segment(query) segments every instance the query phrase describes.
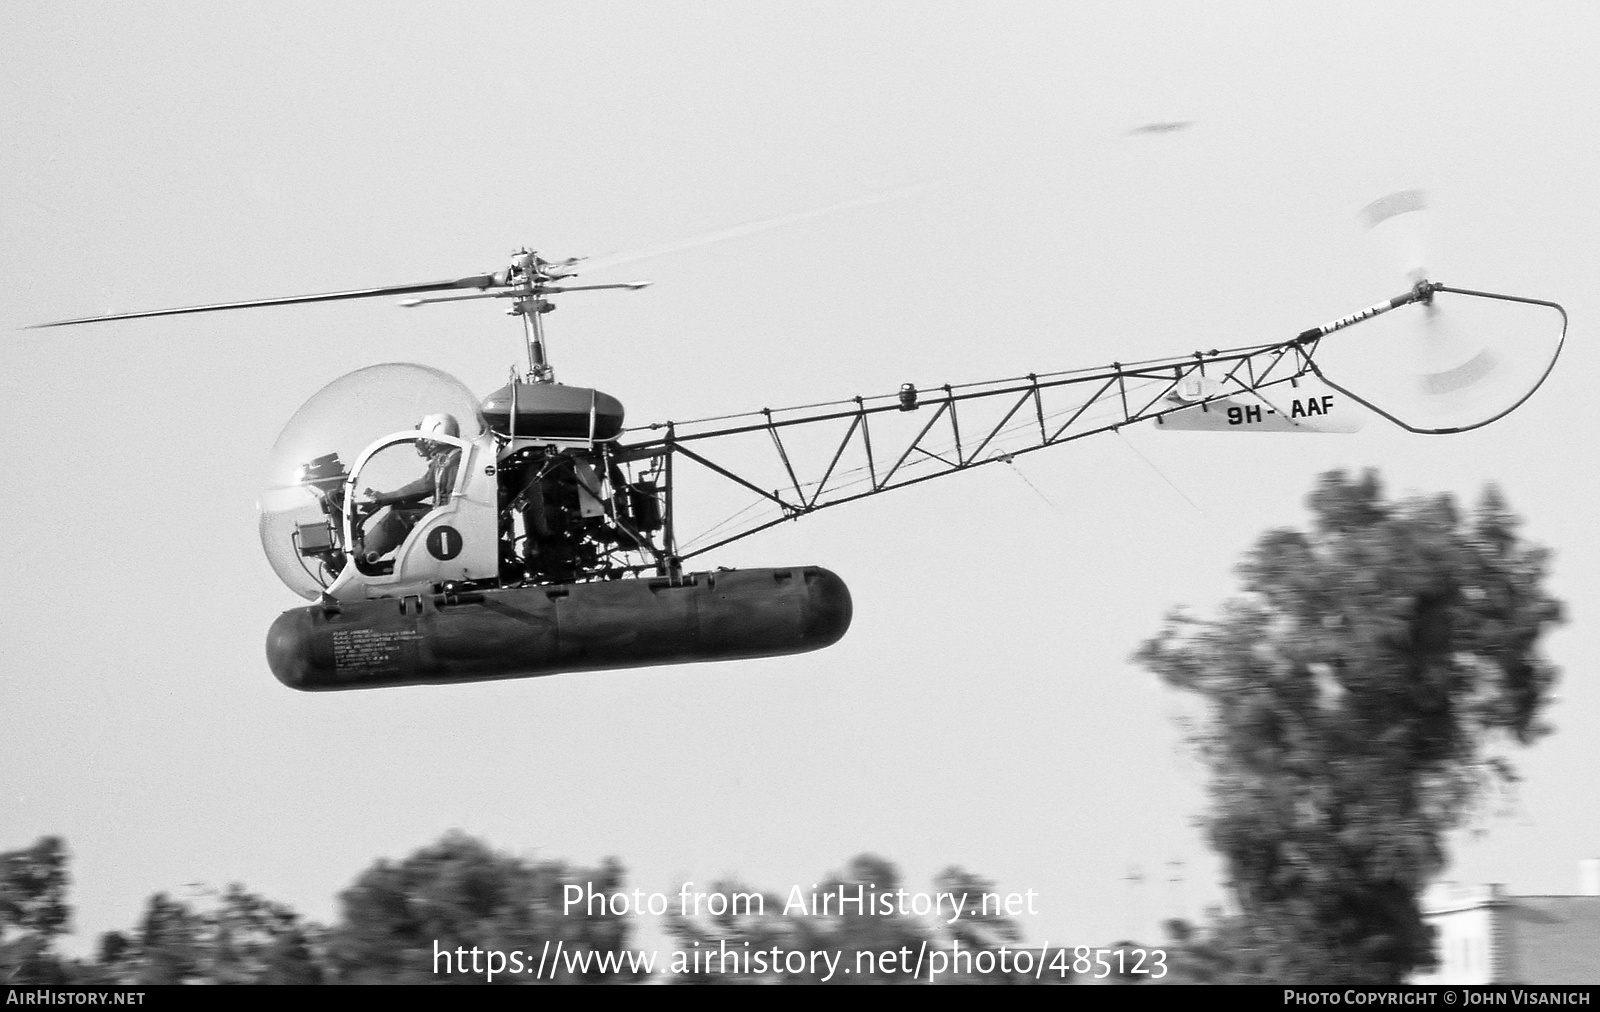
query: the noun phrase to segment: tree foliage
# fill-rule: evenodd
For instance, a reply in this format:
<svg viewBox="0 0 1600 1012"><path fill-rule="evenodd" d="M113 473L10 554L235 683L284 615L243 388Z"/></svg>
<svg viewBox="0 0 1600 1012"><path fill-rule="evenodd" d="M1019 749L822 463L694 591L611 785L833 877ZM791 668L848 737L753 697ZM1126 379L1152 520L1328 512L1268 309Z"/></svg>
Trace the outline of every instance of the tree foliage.
<svg viewBox="0 0 1600 1012"><path fill-rule="evenodd" d="M70 911L66 899L68 885L67 852L64 844L58 837L43 837L27 848L0 854L0 982L64 982L67 970L54 953L54 939L69 929Z"/></svg>
<svg viewBox="0 0 1600 1012"><path fill-rule="evenodd" d="M97 962L79 967L85 982L133 984L311 984L323 982L324 975L313 945L319 929L303 922L293 910L234 884L208 901L189 902L158 893L150 897L136 927L128 932L109 932L101 937Z"/></svg>
<svg viewBox="0 0 1600 1012"><path fill-rule="evenodd" d="M589 871L559 862L529 862L494 851L480 840L454 832L397 864L379 860L341 895L342 918L329 935L329 959L340 981L354 983L484 983L485 974L445 970L457 964L439 960L438 953L464 950L539 953L547 942L561 942L565 951L617 952L627 947L627 919L608 908L567 908L565 887L573 884L607 896L623 887L623 869L613 860ZM617 973L596 969L571 975L571 982L617 979ZM502 975L501 982L516 982L516 976Z"/></svg>
<svg viewBox="0 0 1600 1012"><path fill-rule="evenodd" d="M197 905L159 893L149 899L135 929L102 935L95 959L65 959L54 952L54 940L69 929L67 850L60 839L48 836L26 849L0 854L0 983L91 985L206 983L315 983L323 979L310 943L316 929L303 924L292 910L233 885L211 903Z"/></svg>
<svg viewBox="0 0 1600 1012"><path fill-rule="evenodd" d="M642 909L639 891L626 891L622 866L611 859L592 869L515 858L457 831L397 862L377 860L340 895L341 919L330 928L303 921L292 909L233 884L221 892L190 884L183 897L154 893L131 929L103 933L93 959L57 957L51 945L69 926L66 849L59 839L47 838L24 850L0 854L0 982L97 986L197 984L454 983L612 982L640 980L650 966L666 980L709 983L852 982L1027 983L1069 980L1073 953L1059 948L1028 950L1042 972L1023 972L1013 959L1023 940L1020 926L1004 913L995 883L953 865L937 875L932 886L947 901L935 910L929 894L906 889L896 865L876 855L861 854L807 890L760 894L732 882L715 883L706 894L723 899L687 916L674 906L664 924L678 948L650 961L626 956L630 921ZM964 954L921 969L923 951ZM762 963L748 957L776 950L782 958ZM707 956L724 948L734 955L713 965ZM994 958L1010 948L1013 962Z"/></svg>
<svg viewBox="0 0 1600 1012"><path fill-rule="evenodd" d="M934 879L934 892L962 896L965 901L961 917L952 919L949 908L929 917L906 911L902 873L891 861L873 854L860 854L813 886L784 893L762 892L731 880L714 883L707 893L727 897L746 897L744 904L730 903L715 914L688 916L674 909L664 922L680 953L713 955L726 951L738 957L776 950L781 955L769 960L735 961L733 973L716 960L690 965L673 976L680 983L928 983L931 964L925 965L919 978L912 960L926 947L948 954L956 948L966 951L968 959L939 962L939 983L1019 983L1035 979L995 960L972 962L974 954L1022 944L1021 928L992 904L984 911L980 898L997 894L993 882L952 865ZM1070 957L1053 948L1044 959L1058 970L1039 975L1050 982L1059 981ZM787 954L826 954L832 963L810 959L789 961Z"/></svg>
<svg viewBox="0 0 1600 1012"><path fill-rule="evenodd" d="M1225 859L1244 919L1229 929L1251 972L1275 980L1392 982L1431 962L1431 933L1421 918L1418 895L1444 864L1443 837L1466 819L1487 786L1515 776L1499 745L1529 743L1549 729L1538 718L1549 700L1556 673L1535 651L1541 635L1561 617L1560 605L1543 589L1549 553L1518 538L1518 522L1492 487L1469 515L1445 495L1388 501L1371 471L1356 479L1337 471L1323 476L1308 500L1313 520L1310 530L1273 530L1262 537L1239 567L1244 593L1209 622L1175 615L1136 657L1166 682L1203 698L1211 716L1197 743L1211 773L1210 840Z"/></svg>
<svg viewBox="0 0 1600 1012"><path fill-rule="evenodd" d="M862 854L812 888L784 894L761 892L759 904L698 918L675 911L667 920L666 929L677 941L680 952L714 953L724 949L736 953L769 951L775 948L781 953L829 953L853 970L848 979L855 983L909 983L913 979L903 972L878 972L875 955L907 948L914 953L932 934L920 920L874 904L874 896L894 894L901 886L901 875L893 863L876 855ZM764 972L726 972L720 967L708 971L679 973L679 982L704 983L764 983L817 982L826 978L825 963L808 960L805 969L793 972L785 966L766 966ZM758 894L734 882L718 882L709 892L726 896ZM858 952L872 953L871 973L855 974ZM837 902L840 896L853 898L843 906Z"/></svg>

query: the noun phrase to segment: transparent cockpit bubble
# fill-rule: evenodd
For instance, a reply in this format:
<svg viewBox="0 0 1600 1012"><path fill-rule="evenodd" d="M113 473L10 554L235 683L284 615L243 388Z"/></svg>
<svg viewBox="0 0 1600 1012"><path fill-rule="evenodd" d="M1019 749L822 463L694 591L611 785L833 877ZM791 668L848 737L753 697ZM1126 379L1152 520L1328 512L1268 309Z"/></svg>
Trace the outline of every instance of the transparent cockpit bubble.
<svg viewBox="0 0 1600 1012"><path fill-rule="evenodd" d="M1566 315L1554 304L1441 290L1427 303L1410 304L1324 337L1313 358L1327 380L1401 426L1419 432L1454 432L1479 427L1504 416L1532 395L1553 367L1565 337Z"/></svg>
<svg viewBox="0 0 1600 1012"><path fill-rule="evenodd" d="M333 381L308 400L287 423L270 452L259 505L262 545L275 572L295 593L312 600L331 582L344 560L337 550L316 551L324 524L339 530L344 478L364 450L381 437L414 429L425 416L443 413L456 417L462 439L473 440L485 430L477 399L463 384L440 370L414 364L384 364L361 369Z"/></svg>

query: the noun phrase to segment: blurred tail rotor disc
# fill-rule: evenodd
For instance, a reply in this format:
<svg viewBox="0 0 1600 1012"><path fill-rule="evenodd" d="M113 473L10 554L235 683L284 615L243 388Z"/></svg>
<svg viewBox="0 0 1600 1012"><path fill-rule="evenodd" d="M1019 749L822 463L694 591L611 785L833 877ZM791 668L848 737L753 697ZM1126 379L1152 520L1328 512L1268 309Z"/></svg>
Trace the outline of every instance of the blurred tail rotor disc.
<svg viewBox="0 0 1600 1012"><path fill-rule="evenodd" d="M1566 326L1565 312L1554 303L1444 287L1430 296L1325 338L1315 358L1326 380L1403 427L1417 432L1455 432L1478 427L1503 416L1527 399L1549 372L1563 344ZM1361 210L1359 220L1399 258L1412 285L1430 282L1424 249L1426 192L1414 188L1384 195Z"/></svg>

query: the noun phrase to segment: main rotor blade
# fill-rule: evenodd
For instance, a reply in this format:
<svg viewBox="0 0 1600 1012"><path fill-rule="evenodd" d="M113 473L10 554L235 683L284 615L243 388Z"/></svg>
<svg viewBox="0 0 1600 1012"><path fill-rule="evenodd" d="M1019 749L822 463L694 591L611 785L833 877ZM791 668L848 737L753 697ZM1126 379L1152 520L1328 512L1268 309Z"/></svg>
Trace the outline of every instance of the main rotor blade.
<svg viewBox="0 0 1600 1012"><path fill-rule="evenodd" d="M451 280L417 284L378 287L340 292L235 302L96 316L31 325L24 329L37 329L100 322L207 312L224 310L324 302L469 288L486 289L503 283L496 275L488 274Z"/></svg>
<svg viewBox="0 0 1600 1012"><path fill-rule="evenodd" d="M552 265L551 276L558 278L584 274L726 241L752 234L790 225L849 209L891 201L926 191L936 185L931 181L902 186L857 197L824 206L744 223L718 230L631 251L623 251L590 258L580 258L569 264Z"/></svg>

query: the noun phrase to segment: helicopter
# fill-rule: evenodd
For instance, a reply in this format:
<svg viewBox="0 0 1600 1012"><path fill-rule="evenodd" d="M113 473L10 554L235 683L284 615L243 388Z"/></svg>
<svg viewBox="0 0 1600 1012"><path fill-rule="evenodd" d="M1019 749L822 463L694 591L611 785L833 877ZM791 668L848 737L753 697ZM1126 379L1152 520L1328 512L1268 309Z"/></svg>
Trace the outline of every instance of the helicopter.
<svg viewBox="0 0 1600 1012"><path fill-rule="evenodd" d="M442 281L63 320L46 326L377 297L409 296L403 306L494 299L521 320L528 367L481 400L452 376L425 365L394 363L359 369L326 385L294 414L273 446L259 507L262 548L279 579L310 603L282 613L267 632L267 664L286 687L317 691L459 683L564 673L795 654L830 647L850 629L853 601L842 578L821 566L697 570L685 564L733 542L824 509L1142 422L1166 431L1353 433L1374 415L1420 435L1465 432L1499 420L1529 399L1552 370L1566 337L1567 312L1555 302L1446 286L1418 274L1403 293L1280 341L1107 366L921 389L910 383L884 395L628 427L622 401L598 389L558 383L547 355L544 318L567 292L641 289L648 283L572 284L596 263L521 250L505 270ZM732 498L744 504L722 520L690 534L682 520L727 508Z"/></svg>

